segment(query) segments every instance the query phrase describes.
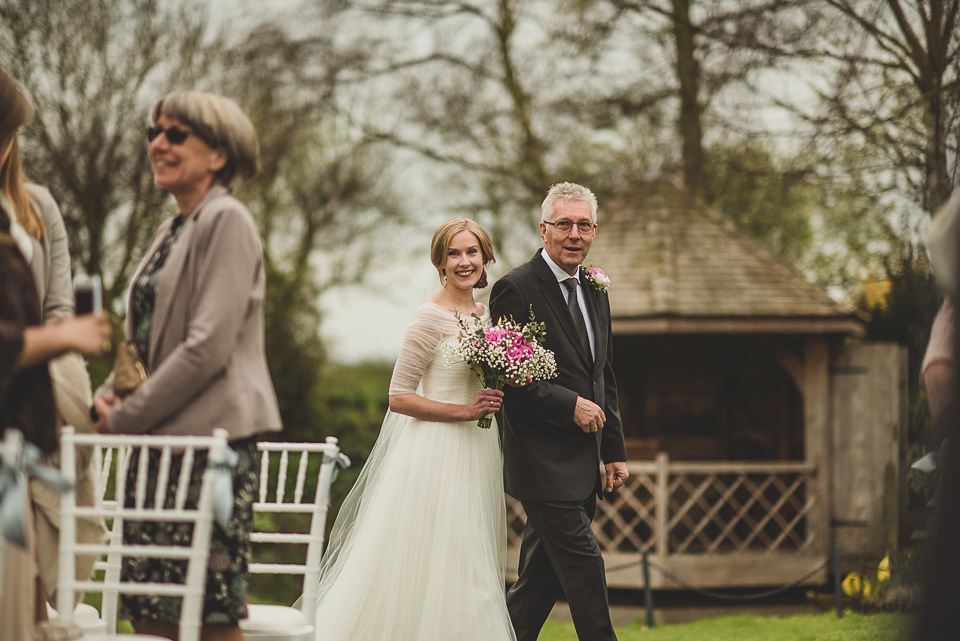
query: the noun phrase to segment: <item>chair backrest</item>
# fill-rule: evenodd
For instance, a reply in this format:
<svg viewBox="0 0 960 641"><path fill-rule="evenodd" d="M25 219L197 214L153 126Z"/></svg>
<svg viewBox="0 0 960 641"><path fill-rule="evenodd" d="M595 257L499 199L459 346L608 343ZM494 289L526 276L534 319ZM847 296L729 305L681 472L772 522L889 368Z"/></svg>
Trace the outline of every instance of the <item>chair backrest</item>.
<svg viewBox="0 0 960 641"><path fill-rule="evenodd" d="M261 558L258 544L278 544L301 547L303 562L280 563L276 562L252 562L249 567L251 574L302 575L302 594L301 609L310 622L314 623L320 562L323 550L326 519L330 498L330 489L338 467L347 467L350 461L341 453L336 437L327 437L324 443L304 442L300 443L263 441L258 443L261 464L258 494L253 506L254 513L262 516L255 520L254 530L251 534L255 558ZM292 528L277 524L286 519L270 519L261 515L299 514L304 516L302 527Z"/></svg>
<svg viewBox="0 0 960 641"><path fill-rule="evenodd" d="M93 478L95 506L112 515L117 507L118 496L117 490L122 487L119 475L121 471L129 470L130 458L135 449L127 440L99 439L92 449L92 466L90 472ZM109 533L107 540L111 542L112 550L111 554L98 556L94 562L94 572L103 571L105 581L110 584L119 579L122 559L117 550L122 543L123 529L123 518L110 519ZM101 615L103 620L108 622L108 631L115 632L118 611L117 591L107 587L103 592L101 607ZM122 492L118 499L122 500Z"/></svg>
<svg viewBox="0 0 960 641"><path fill-rule="evenodd" d="M116 631L116 598L118 594L145 594L180 597L182 601L180 627L180 641L198 641L200 632L206 572L212 533L214 485L227 460L227 431L217 428L210 437L185 436L76 433L71 426L61 429L61 473L70 482L76 478L77 448L93 447L95 483L95 501L92 507L77 506L73 492L66 493L61 500L60 542L57 609L64 623L71 623L76 592L95 591L103 593L103 613L110 635ZM120 566L123 557L184 559L187 564L185 584L120 581ZM193 523L193 535L190 546L126 544L123 540L123 523L136 521ZM109 533L102 543L77 543L76 520L85 517L112 521ZM104 581L75 578L76 555L89 555L106 558ZM197 505L187 502L194 460L201 451L208 451L208 465L203 473ZM127 474L132 469L136 470L133 505L125 505ZM182 457L179 473L171 477L171 466L174 456ZM156 489L147 493L148 477ZM164 498L173 495L172 503Z"/></svg>

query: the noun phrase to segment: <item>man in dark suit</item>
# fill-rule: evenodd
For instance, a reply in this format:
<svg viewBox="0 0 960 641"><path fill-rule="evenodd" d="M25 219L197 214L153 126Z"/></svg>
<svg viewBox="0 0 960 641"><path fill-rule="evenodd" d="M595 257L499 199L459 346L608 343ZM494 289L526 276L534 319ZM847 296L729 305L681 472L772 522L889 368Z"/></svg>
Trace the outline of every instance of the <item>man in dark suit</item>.
<svg viewBox="0 0 960 641"><path fill-rule="evenodd" d="M598 497L619 487L627 477L626 454L613 375L610 309L607 294L580 269L596 234L597 199L589 189L572 183L559 183L550 189L541 207L540 233L544 246L532 259L501 278L493 287L490 301L492 319L511 316L518 322L527 322L531 305L537 321L546 323L545 347L555 353L558 372L557 378L505 389L503 419L504 483L506 492L521 501L527 517L521 550L518 580L507 593L508 609L519 641L535 641L553 606L562 594L567 599L579 639L594 641L616 640L610 618L603 559L590 525Z"/></svg>

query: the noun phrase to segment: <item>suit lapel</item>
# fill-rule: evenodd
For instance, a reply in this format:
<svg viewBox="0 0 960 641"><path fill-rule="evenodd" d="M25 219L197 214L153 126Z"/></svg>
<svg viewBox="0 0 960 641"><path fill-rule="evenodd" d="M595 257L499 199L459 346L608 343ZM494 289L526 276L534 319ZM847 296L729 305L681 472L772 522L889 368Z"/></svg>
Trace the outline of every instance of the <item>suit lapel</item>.
<svg viewBox="0 0 960 641"><path fill-rule="evenodd" d="M608 322L607 308L603 303L602 298L603 294L594 288L590 282L586 279L582 269L580 274L581 290L586 293L586 299L588 303L594 337L594 349L595 353L594 364L595 373L603 368L608 342L610 338L607 332Z"/></svg>
<svg viewBox="0 0 960 641"><path fill-rule="evenodd" d="M187 215L183 223L183 227L164 264L158 282L155 303L153 324L151 329L149 350L151 355L157 354L157 349L171 318L173 296L183 297L189 293L183 289L186 287L193 288L193 282L183 282L183 274L187 267L193 245L192 238L198 219L207 203L218 196L228 193L227 189L215 183L195 209Z"/></svg>

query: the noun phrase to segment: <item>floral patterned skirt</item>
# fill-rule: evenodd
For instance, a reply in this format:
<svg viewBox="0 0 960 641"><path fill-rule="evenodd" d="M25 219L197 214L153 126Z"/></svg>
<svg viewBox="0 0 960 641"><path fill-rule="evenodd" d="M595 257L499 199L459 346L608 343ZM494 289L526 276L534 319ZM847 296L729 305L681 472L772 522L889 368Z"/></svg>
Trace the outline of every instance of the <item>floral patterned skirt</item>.
<svg viewBox="0 0 960 641"><path fill-rule="evenodd" d="M250 533L252 526L252 507L258 483L257 451L255 437L230 443L231 448L237 452L239 461L233 473L234 505L229 527L225 530L215 520L207 574L203 613L203 623L231 624L247 617L248 569L251 554ZM149 595L120 595L120 617L134 621L179 622L181 602L180 597ZM185 582L186 561L176 559L138 558L126 557L122 559L121 574L123 580L142 582ZM190 545L193 524L162 522L126 522L124 526L123 541L135 544ZM205 452L196 452L187 504L192 507L197 504L201 482L207 459ZM146 497L154 497L156 489L156 471L159 466L159 452L151 451ZM131 469L127 474L125 505L134 505L137 469ZM183 456L173 455L169 478L177 479ZM171 487L166 497L167 504L172 506L175 496L175 488Z"/></svg>

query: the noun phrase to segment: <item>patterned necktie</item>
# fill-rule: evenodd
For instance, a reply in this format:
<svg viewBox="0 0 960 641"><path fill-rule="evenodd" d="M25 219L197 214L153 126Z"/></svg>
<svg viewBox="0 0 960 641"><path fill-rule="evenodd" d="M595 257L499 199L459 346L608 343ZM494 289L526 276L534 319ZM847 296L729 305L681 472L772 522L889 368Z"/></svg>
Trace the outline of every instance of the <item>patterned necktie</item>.
<svg viewBox="0 0 960 641"><path fill-rule="evenodd" d="M577 278L572 277L563 281L564 286L568 289L569 293L567 301L567 305L575 327L577 332L580 337L588 355L590 354L589 340L585 322L578 301L578 290L579 282Z"/></svg>

